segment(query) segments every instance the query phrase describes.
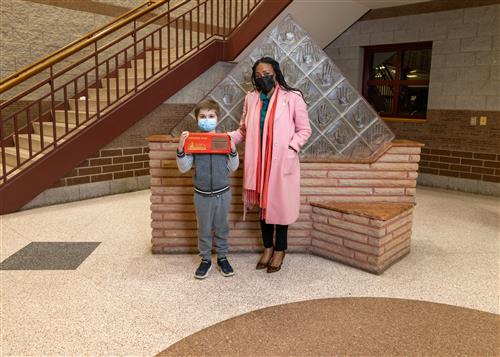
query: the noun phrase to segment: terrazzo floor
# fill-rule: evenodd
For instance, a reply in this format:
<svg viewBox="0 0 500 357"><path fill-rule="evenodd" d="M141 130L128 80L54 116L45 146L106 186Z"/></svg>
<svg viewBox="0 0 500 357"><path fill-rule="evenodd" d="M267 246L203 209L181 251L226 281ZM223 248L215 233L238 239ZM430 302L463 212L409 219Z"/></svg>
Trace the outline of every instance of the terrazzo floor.
<svg viewBox="0 0 500 357"><path fill-rule="evenodd" d="M230 257L237 274L231 278L224 278L214 270L208 278L202 281L194 280L193 273L199 258L192 255L154 255L150 253L149 190L30 210L0 217L0 257L2 261L31 242L102 242L76 270L1 270L1 355L130 355L153 356L183 338L218 322L261 308L304 300L341 297L390 297L443 303L499 314L500 245L499 240L500 202L498 198L419 187L417 193L412 250L408 256L378 277L316 256L295 254L287 255L282 271L271 275L254 270L257 254L236 254Z"/></svg>

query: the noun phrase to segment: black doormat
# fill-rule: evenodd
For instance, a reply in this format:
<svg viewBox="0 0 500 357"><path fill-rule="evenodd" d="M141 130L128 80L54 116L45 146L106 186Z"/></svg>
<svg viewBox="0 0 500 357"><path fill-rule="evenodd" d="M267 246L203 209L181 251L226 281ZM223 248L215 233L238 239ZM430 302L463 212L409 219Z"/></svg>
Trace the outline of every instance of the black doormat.
<svg viewBox="0 0 500 357"><path fill-rule="evenodd" d="M9 257L0 263L0 270L76 270L82 262L96 249L100 242L32 242Z"/></svg>

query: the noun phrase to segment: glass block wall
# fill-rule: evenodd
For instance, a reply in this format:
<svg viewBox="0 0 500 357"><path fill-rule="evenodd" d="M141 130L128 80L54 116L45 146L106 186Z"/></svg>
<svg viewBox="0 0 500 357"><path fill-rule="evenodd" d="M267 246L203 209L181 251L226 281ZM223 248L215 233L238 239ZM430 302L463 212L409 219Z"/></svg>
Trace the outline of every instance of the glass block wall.
<svg viewBox="0 0 500 357"><path fill-rule="evenodd" d="M301 28L291 16L287 15L276 27L269 31L259 44L253 49L248 57L238 63L235 67L207 96L219 103L221 110L218 131L231 131L238 128L246 92L254 90L251 78L253 63L261 57L268 56L278 61L288 84L302 91L307 105L312 131L310 139L301 152L302 157L323 159L356 160L369 158L379 147L393 139L394 135L368 103L349 83L338 68L314 41L308 33ZM183 130L198 131L193 109L170 133L177 137Z"/></svg>

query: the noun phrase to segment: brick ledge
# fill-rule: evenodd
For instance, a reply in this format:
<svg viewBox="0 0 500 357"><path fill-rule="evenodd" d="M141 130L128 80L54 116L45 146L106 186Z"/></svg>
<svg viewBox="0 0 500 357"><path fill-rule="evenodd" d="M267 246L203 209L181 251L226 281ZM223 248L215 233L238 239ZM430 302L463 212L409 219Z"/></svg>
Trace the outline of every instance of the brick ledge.
<svg viewBox="0 0 500 357"><path fill-rule="evenodd" d="M391 142L381 146L371 157L365 159L349 160L332 159L324 158L326 159L316 158L301 158L300 162L309 162L350 163L372 163L376 161L383 155L392 147L417 147L421 148L425 144L414 141L408 140L394 140ZM146 140L151 143L178 143L178 138L170 135L156 134L147 137Z"/></svg>
<svg viewBox="0 0 500 357"><path fill-rule="evenodd" d="M409 210L414 207L414 203L383 203L345 202L337 202L331 201L329 202L310 202L311 206L344 213L356 215L372 219L387 221Z"/></svg>

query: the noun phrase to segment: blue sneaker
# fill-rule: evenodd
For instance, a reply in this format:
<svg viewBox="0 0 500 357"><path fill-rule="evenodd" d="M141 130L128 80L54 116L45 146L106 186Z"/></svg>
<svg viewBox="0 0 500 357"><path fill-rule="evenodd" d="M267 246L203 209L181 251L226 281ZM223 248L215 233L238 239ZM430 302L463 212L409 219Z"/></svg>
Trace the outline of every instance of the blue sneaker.
<svg viewBox="0 0 500 357"><path fill-rule="evenodd" d="M207 277L209 272L211 268L211 261L204 259L202 259L200 264L195 273L195 278L199 279L203 279Z"/></svg>
<svg viewBox="0 0 500 357"><path fill-rule="evenodd" d="M224 258L218 258L217 261L217 265L219 270L221 274L225 277L233 276L234 275L234 271L226 257L222 257Z"/></svg>

